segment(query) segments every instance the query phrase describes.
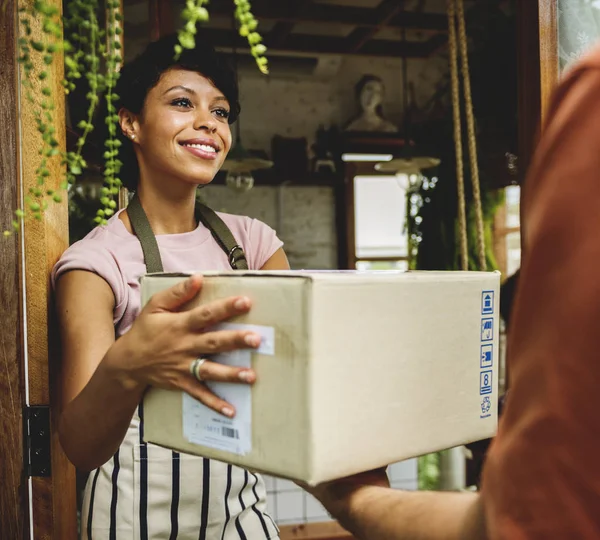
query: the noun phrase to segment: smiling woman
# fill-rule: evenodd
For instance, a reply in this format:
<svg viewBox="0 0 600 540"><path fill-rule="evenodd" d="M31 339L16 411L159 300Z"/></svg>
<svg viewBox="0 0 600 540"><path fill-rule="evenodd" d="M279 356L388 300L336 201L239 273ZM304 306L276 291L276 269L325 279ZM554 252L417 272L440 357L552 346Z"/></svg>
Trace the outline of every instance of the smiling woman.
<svg viewBox="0 0 600 540"><path fill-rule="evenodd" d="M91 472L86 485L82 511L82 538L101 538L225 540L233 538L278 538L278 530L266 511L266 489L260 476L242 469L211 460L181 455L144 442L142 395L148 386L181 390L225 416L236 415L233 407L211 392L205 381L251 384L257 379L253 370L221 365L204 356L236 349L258 348L260 337L249 331L210 331L217 323L252 309L250 300L244 296L229 298L186 312L179 309L202 288L201 276L189 279L186 285L155 296L142 311L140 304L139 277L147 271L178 272L188 270L221 270L236 267L230 254L218 243L219 231L205 227L201 208L195 204L197 186L209 184L222 165L231 146L230 124L239 115L238 92L233 73L221 62L210 45L197 41L196 49L184 51L175 63L172 56L175 38L170 37L151 44L141 56L124 67L117 87L123 182L136 195L128 210L121 211L67 250L53 270L63 350L62 371L63 400L58 432L68 458L81 469ZM263 223L241 216L218 214L222 225L233 237L250 270L289 268L277 234ZM158 253L148 251L148 245L155 244Z"/></svg>
<svg viewBox="0 0 600 540"><path fill-rule="evenodd" d="M140 172L141 185L137 186L140 194L151 187L158 193L167 187L171 193L179 189L188 190L189 185L208 184L220 168L231 146L231 133L228 121L230 114L229 101L210 79L199 73L176 67L170 69L162 75L157 84L148 92L142 111L136 114L123 107L119 113L122 132L131 140Z"/></svg>
<svg viewBox="0 0 600 540"><path fill-rule="evenodd" d="M122 181L131 192L136 190L139 178L143 177L142 183L154 183L157 169L189 184L206 184L210 182L222 164L231 146L230 126L239 116L238 90L234 74L213 51L211 45L198 39L195 50L185 50L175 63L169 45L176 42L176 37L169 37L149 45L145 52L123 68L117 90L120 99L117 103L121 127L121 154L123 158ZM203 145L212 147L203 151L212 153L196 155L199 159L192 159L185 149L186 145ZM175 164L170 163L175 156L182 162ZM161 184L169 183L162 177Z"/></svg>

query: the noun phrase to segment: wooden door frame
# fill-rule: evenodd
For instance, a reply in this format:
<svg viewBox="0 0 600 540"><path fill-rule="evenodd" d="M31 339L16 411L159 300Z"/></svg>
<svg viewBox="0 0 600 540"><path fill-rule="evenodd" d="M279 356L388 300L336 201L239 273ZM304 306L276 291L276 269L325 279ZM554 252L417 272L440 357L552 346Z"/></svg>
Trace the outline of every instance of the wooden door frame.
<svg viewBox="0 0 600 540"><path fill-rule="evenodd" d="M23 434L22 405L24 401L24 380L22 366L22 336L20 298L20 254L18 237L14 235L10 237L0 237L0 259L2 263L0 274L0 315L3 326L0 339L0 425L2 429L0 440L0 520L0 530L7 538L22 539L28 529L27 513L23 510L27 507L27 481L24 474L23 461ZM8 0L5 4L5 21L0 27L0 129L1 144L0 149L0 232L11 228L12 216L18 200L18 171L17 116L18 98L16 50L16 0Z"/></svg>
<svg viewBox="0 0 600 540"><path fill-rule="evenodd" d="M518 125L519 181L523 184L536 147L540 132L544 127L552 93L559 80L558 41L557 0L524 1L516 1L517 19L517 46L518 92ZM505 389L508 390L510 381L508 363L505 367Z"/></svg>
<svg viewBox="0 0 600 540"><path fill-rule="evenodd" d="M58 435L58 415L60 403L60 354L50 279L51 270L68 245L68 214L67 197L60 203L50 202L41 221L25 218L22 238L24 285L23 297L27 346L24 352L28 374L29 405L50 406L50 435L51 467L50 476L32 478L32 511L33 534L35 539L75 540L77 532L76 495L75 471L63 452ZM21 140L27 143L21 145L21 176L22 192L26 193L37 184L36 170L39 165L39 151L43 143L37 128L34 112L21 86L19 117ZM53 96L55 137L59 144L58 149L64 151L66 147L65 98L62 85L64 62L61 54L55 53L53 63L46 69L39 65L49 73L43 84L50 88ZM47 161L50 175L47 179L47 187L60 192L60 182L64 179L64 169L58 156ZM40 17L32 21L32 38L44 42ZM62 13L62 0L47 0L53 5ZM32 92L41 99L41 85L34 85ZM20 4L31 6L34 0L21 0Z"/></svg>
<svg viewBox="0 0 600 540"><path fill-rule="evenodd" d="M169 34L173 33L174 27L170 4L169 0L148 0L149 18L150 41L155 41Z"/></svg>
<svg viewBox="0 0 600 540"><path fill-rule="evenodd" d="M10 436L0 437L0 470L2 474L0 485L0 529L2 537L18 540L31 537L36 539L75 540L77 536L75 469L68 461L60 445L56 421L58 417L60 355L58 351L50 282L51 269L68 245L68 219L66 196L64 202L50 204L41 222L26 217L20 234L1 238L0 310L3 326L0 353L0 408L2 425ZM39 164L39 150L42 146L33 111L19 82L17 39L18 35L17 0L6 0L3 4L3 23L0 28L0 127L3 143L0 148L0 222L2 231L10 229L15 209L21 205L22 194L37 184L36 171ZM48 476L28 478L24 462L24 438L23 413L25 405L50 407L50 429L51 469ZM51 88L54 105L56 136L60 150L65 150L64 93L61 83L63 76L63 63L61 54L56 54L53 64L45 69L49 74L43 84ZM57 189L64 174L58 157L49 161L50 176L47 181L47 188ZM32 22L32 39L43 41L41 21L37 19ZM41 96L41 85L36 82L32 93ZM21 0L20 5L30 7L34 0ZM50 0L60 10L63 6L61 0Z"/></svg>
<svg viewBox="0 0 600 540"><path fill-rule="evenodd" d="M519 168L521 179L525 176L535 149L540 130L543 126L552 93L559 79L557 9L557 0L539 0L535 1L516 1L517 17L517 54L518 84L518 110Z"/></svg>

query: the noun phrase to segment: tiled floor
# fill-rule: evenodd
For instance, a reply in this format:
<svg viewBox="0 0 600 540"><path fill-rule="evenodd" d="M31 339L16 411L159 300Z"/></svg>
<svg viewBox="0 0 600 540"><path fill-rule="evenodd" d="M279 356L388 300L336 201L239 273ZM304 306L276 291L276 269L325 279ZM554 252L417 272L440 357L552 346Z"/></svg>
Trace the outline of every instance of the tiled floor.
<svg viewBox="0 0 600 540"><path fill-rule="evenodd" d="M326 521L330 519L326 511L319 502L291 481L264 476L267 490L268 504L268 511L279 525ZM391 465L388 470L391 486L396 489L417 490L417 459L413 459Z"/></svg>

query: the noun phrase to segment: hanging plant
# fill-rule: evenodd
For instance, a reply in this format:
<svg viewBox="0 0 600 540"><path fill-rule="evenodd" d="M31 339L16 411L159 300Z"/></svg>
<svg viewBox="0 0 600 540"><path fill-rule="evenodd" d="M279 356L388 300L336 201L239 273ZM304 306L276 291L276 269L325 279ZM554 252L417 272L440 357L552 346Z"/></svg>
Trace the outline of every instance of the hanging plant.
<svg viewBox="0 0 600 540"><path fill-rule="evenodd" d="M83 152L89 135L94 129L93 120L102 99L106 100L106 115L107 135L104 144L104 185L101 192L101 206L94 220L98 224L104 224L117 208L117 199L122 183L119 177L122 162L118 159L121 142L117 139L118 115L114 104L119 98L114 89L119 76L118 67L122 62L120 35L122 31L121 1L117 0L68 0L64 2L64 13L61 18L60 10L49 2L37 0L19 10L20 36L18 40L18 60L23 72L22 82L26 98L32 107L37 129L42 137L42 146L39 151L40 159L36 172L36 183L25 195L23 208L17 209L12 223L14 231L19 231L21 220L28 214L40 221L51 200L59 204L65 194L87 167ZM74 91L81 79L85 79L89 90L86 95L87 109L83 118L76 122L79 134L74 150L62 151L56 136L56 119L53 91L48 83L50 70L54 67L56 53L64 53L65 76L62 85L66 94ZM268 63L265 55L266 49L257 30L258 22L252 14L249 0L232 0L235 6L235 15L241 36L246 38L259 70L264 74L268 74ZM187 0L182 15L184 23L178 34L178 42L173 53L176 59L186 49L194 49L198 23L208 22L209 13L206 7L208 0ZM47 188L46 181L50 176L49 160L59 160L65 174L57 190ZM42 30L42 37L36 40L31 27L39 22ZM98 13L106 10L105 22L99 23ZM38 93L33 90L40 85L42 90ZM4 231L5 236L11 235L13 231Z"/></svg>
<svg viewBox="0 0 600 540"><path fill-rule="evenodd" d="M102 189L101 203L103 207L98 210L94 221L99 224L106 224L107 218L113 215L117 206L117 201L115 200L118 196L122 183L118 175L123 163L118 159L119 149L121 143L116 137L119 121L118 113L113 102L118 100L119 96L113 92L119 76L117 66L123 61L120 53L121 45L119 37L121 30L119 23L121 19L119 0L107 0L107 30L110 47L107 55L105 85L106 114L105 121L107 125L107 137L104 143L105 149L103 156L105 161L104 173L105 185Z"/></svg>
<svg viewBox="0 0 600 540"><path fill-rule="evenodd" d="M252 55L255 59L258 69L264 74L268 74L268 62L265 56L267 48L262 42L262 38L257 31L258 22L251 12L251 6L249 0L233 0L236 7L234 12L238 25L240 36L247 39ZM175 58L178 58L184 49L193 49L195 46L195 38L198 23L206 23L209 19L209 13L205 6L209 0L187 0L182 16L186 22L184 26L178 31L178 37L179 43L175 47Z"/></svg>

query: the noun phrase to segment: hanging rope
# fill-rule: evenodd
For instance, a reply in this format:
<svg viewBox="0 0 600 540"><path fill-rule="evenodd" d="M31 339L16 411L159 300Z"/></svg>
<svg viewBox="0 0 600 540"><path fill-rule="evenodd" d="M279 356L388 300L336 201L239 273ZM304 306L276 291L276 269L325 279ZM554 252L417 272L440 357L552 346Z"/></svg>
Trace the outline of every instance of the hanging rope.
<svg viewBox="0 0 600 540"><path fill-rule="evenodd" d="M460 109L458 69L457 60L456 27L455 23L456 13L454 0L449 0L447 9L448 15L448 34L450 54L450 64L453 116L454 136L456 160L456 171L458 198L459 239L460 251L461 270L468 270L468 244L466 220L466 209L464 185L464 174Z"/></svg>
<svg viewBox="0 0 600 540"><path fill-rule="evenodd" d="M458 212L459 218L461 270L468 270L468 243L466 217L466 207L464 187L464 165L463 160L458 73L458 55L461 55L461 71L463 78L463 85L467 126L467 133L473 195L475 210L479 269L483 271L487 270L485 247L484 227L478 166L477 161L477 151L469 70L466 32L463 0L448 0L448 13L450 60L455 147L456 155L457 183L459 205ZM458 47L456 27L458 25Z"/></svg>

